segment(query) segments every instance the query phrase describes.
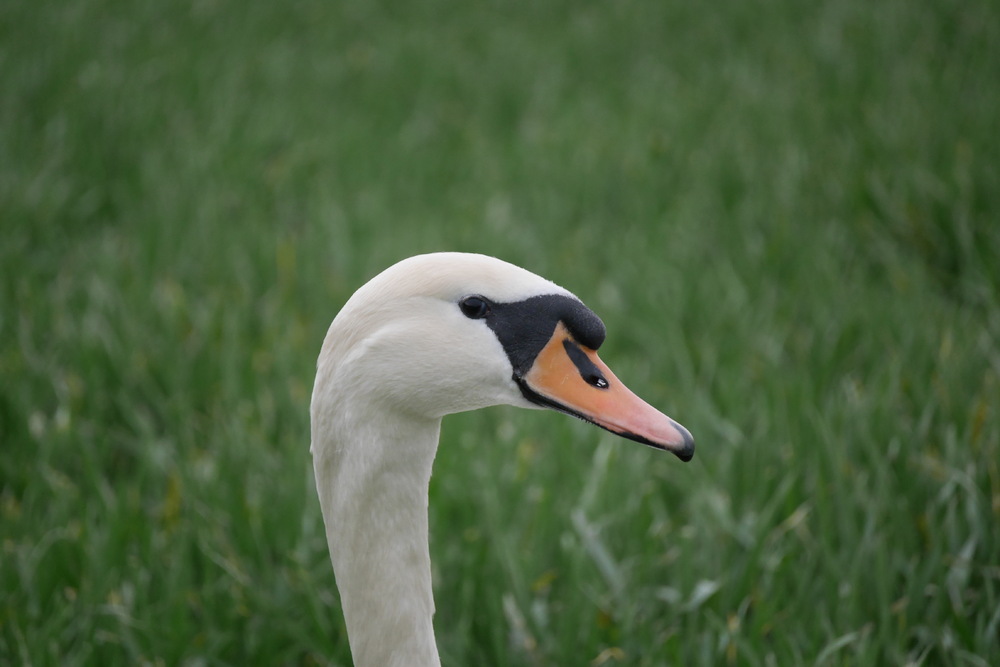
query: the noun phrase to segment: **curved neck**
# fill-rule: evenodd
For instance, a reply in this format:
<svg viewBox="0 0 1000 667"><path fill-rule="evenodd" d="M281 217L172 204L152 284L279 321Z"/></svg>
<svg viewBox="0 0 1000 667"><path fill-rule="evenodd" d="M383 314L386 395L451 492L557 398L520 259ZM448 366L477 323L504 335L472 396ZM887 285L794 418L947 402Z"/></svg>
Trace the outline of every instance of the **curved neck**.
<svg viewBox="0 0 1000 667"><path fill-rule="evenodd" d="M315 423L313 444L314 468L331 558L340 594L355 667L421 666L436 667L440 664L432 624L434 609L428 539L428 487L440 429L440 420L415 419L379 413L378 418L352 424L326 424L319 440Z"/></svg>

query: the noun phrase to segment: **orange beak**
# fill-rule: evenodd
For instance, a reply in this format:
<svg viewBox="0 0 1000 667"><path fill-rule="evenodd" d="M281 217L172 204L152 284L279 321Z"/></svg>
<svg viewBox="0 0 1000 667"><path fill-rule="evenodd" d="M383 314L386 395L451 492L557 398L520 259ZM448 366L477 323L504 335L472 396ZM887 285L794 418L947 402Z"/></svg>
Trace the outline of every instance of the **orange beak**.
<svg viewBox="0 0 1000 667"><path fill-rule="evenodd" d="M600 359L595 351L577 343L563 324L559 323L549 341L543 348L522 381L538 403L581 418L620 436L671 452L684 461L690 460L694 453L694 441L688 430L644 401L628 389Z"/></svg>

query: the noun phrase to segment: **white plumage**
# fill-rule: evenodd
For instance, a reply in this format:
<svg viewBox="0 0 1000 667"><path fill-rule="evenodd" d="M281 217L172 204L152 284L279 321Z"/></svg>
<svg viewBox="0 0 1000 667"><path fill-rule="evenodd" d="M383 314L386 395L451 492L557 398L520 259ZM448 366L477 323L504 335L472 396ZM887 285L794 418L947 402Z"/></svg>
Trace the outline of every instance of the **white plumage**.
<svg viewBox="0 0 1000 667"><path fill-rule="evenodd" d="M440 665L432 626L433 606L427 527L428 486L443 415L500 404L524 407L555 407L647 444L673 451L686 461L694 451L688 431L632 395L598 359L594 350L574 338L574 317L594 317L570 292L525 270L491 257L457 253L440 253L409 258L378 274L351 297L329 327L319 359L311 406L312 455L327 537L356 667L423 666ZM547 323L552 329L550 345L522 348L518 327L525 327L525 341ZM488 315L467 315L461 303L470 296L488 304ZM532 358L532 367L521 374L514 359ZM610 390L592 377L596 373L610 382Z"/></svg>

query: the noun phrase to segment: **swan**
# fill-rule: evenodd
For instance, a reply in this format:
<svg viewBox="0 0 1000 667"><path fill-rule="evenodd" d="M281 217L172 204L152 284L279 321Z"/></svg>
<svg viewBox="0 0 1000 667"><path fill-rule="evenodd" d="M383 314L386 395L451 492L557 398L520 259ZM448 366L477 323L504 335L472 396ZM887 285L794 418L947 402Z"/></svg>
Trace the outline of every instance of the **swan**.
<svg viewBox="0 0 1000 667"><path fill-rule="evenodd" d="M532 408L549 408L576 416L614 433L691 460L695 441L686 429L630 392L596 354L606 335L603 322L572 293L524 269L490 256L450 252L412 256L386 269L356 291L331 323L319 356L310 408L312 460L326 534L355 667L440 666L432 621L434 611L428 538L428 488L443 415L501 404Z"/></svg>

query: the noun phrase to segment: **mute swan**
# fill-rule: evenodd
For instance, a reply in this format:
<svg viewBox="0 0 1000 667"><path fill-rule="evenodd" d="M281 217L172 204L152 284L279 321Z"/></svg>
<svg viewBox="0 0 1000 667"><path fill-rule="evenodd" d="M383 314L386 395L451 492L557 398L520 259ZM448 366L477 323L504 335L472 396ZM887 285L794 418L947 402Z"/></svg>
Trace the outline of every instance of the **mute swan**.
<svg viewBox="0 0 1000 667"><path fill-rule="evenodd" d="M686 462L693 456L694 443L689 431L630 392L595 354L606 336L603 322L570 292L525 270L492 257L457 252L415 256L391 266L355 292L330 325L320 354L311 404L311 452L329 549L356 667L439 666L432 621L434 611L428 538L428 487L443 415L501 404L551 408L584 419L621 436L673 453Z"/></svg>

